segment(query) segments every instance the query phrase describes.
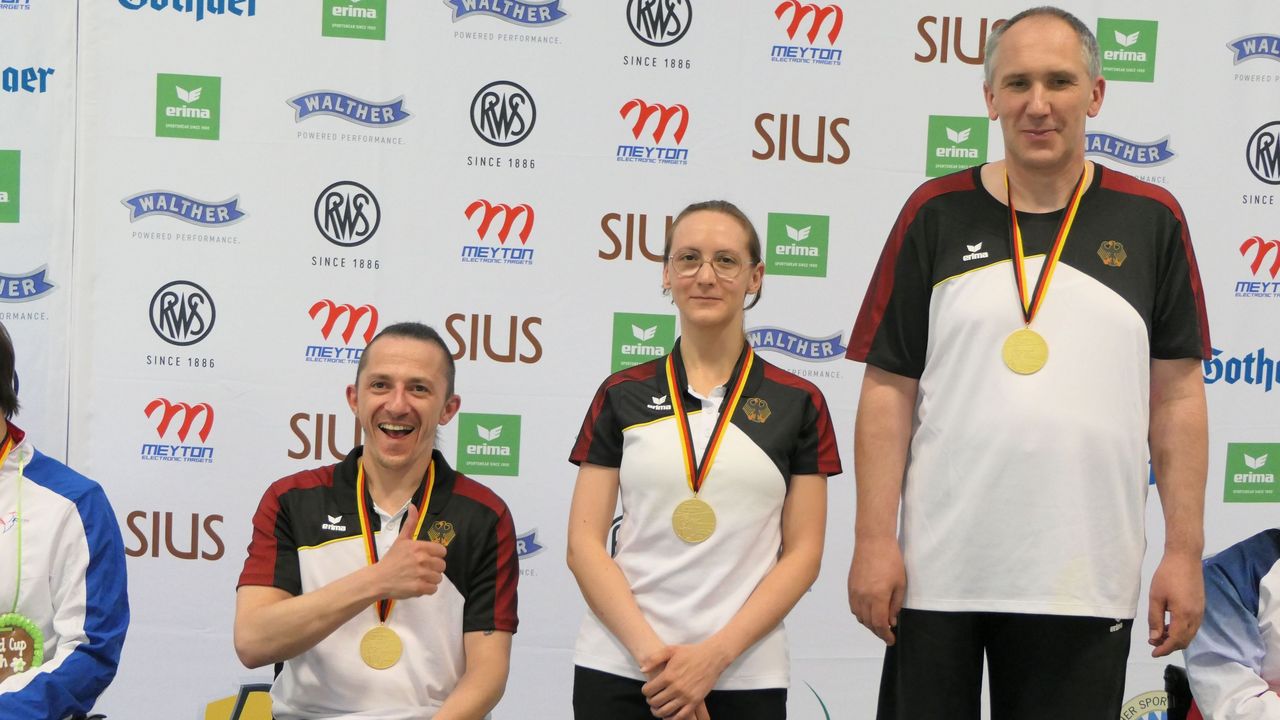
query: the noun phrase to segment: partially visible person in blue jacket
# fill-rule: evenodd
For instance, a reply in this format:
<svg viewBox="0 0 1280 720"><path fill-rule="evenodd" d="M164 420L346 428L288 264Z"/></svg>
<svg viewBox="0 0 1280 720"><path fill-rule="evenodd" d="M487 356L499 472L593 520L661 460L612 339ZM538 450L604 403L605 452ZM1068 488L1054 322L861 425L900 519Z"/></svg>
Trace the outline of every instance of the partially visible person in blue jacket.
<svg viewBox="0 0 1280 720"><path fill-rule="evenodd" d="M114 677L129 620L123 542L115 516L100 485L36 450L26 433L10 421L19 409L15 379L15 353L8 331L0 324L0 501L0 718L7 720L60 720L85 716Z"/></svg>

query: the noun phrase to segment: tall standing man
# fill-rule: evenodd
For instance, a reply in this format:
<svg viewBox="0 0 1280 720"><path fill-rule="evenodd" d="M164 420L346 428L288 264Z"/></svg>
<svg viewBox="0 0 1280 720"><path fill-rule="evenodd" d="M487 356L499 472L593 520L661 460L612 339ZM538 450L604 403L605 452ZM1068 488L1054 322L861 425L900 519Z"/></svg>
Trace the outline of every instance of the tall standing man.
<svg viewBox="0 0 1280 720"><path fill-rule="evenodd" d="M379 720L480 720L499 702L507 679L512 635L516 630L516 586L518 574L513 522L504 503L490 490L452 469L434 446L438 427L448 423L459 410L452 357L436 330L415 322L386 326L365 348L346 398L362 430L366 445L353 449L341 463L292 475L275 482L265 493L253 521L253 535L237 593L234 641L239 658L248 668L277 663L278 675L272 688L273 716L278 720L360 717Z"/></svg>
<svg viewBox="0 0 1280 720"><path fill-rule="evenodd" d="M1001 123L1006 159L926 182L909 198L889 236L853 331L847 357L867 363L855 429L857 485L856 545L848 583L853 614L887 644L878 718L977 718L985 652L993 719L1119 717L1132 622L1140 590L1149 451L1167 527L1164 554L1150 586L1148 641L1158 657L1188 645L1204 607L1200 562L1207 437L1206 409L1199 361L1211 351L1201 288L1183 212L1169 192L1085 160L1085 121L1099 112L1104 94L1097 42L1090 30L1065 10L1043 7L1022 12L994 31L987 45L984 90L989 117Z"/></svg>
<svg viewBox="0 0 1280 720"><path fill-rule="evenodd" d="M5 327L0 323L0 718L7 720L42 720L49 718L83 717L114 678L129 620L124 547L115 515L100 485L36 450L30 438L10 421L19 409L15 378L15 351Z"/></svg>

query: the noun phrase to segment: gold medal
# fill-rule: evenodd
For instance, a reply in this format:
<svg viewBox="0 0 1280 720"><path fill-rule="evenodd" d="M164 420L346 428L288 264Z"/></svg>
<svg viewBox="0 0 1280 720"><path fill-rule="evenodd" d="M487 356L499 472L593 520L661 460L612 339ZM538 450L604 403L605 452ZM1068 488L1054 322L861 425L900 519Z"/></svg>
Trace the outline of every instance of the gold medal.
<svg viewBox="0 0 1280 720"><path fill-rule="evenodd" d="M1022 328L1010 334L1003 343L1002 354L1004 362L1013 372L1023 375L1034 374L1043 368L1047 362L1049 350L1046 342L1040 334L1028 328Z"/></svg>
<svg viewBox="0 0 1280 720"><path fill-rule="evenodd" d="M701 543L707 539L714 533L716 526L716 519L715 512L709 504L697 497L693 497L682 502L675 508L672 517L672 525L675 535L685 542L693 544Z"/></svg>
<svg viewBox="0 0 1280 720"><path fill-rule="evenodd" d="M394 666L401 657L403 650L402 642L397 633L385 625L378 625L365 633L361 640L360 647L360 654L363 661L370 667L377 670L383 670Z"/></svg>

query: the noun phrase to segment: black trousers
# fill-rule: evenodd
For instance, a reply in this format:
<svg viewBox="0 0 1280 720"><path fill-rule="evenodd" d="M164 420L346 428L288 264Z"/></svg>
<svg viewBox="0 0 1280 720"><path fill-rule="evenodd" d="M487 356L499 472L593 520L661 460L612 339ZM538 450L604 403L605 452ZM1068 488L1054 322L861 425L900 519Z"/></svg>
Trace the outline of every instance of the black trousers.
<svg viewBox="0 0 1280 720"><path fill-rule="evenodd" d="M1072 720L1118 718L1122 704L1132 621L1106 618L999 613L940 612L903 609L900 613L895 645L887 648L881 680L877 720L979 720L984 653L989 670L992 720Z"/></svg>
<svg viewBox="0 0 1280 720"><path fill-rule="evenodd" d="M641 690L641 681L575 665L573 696L574 720L655 720ZM704 699L711 720L784 720L786 716L787 689L783 688L752 690L714 690Z"/></svg>

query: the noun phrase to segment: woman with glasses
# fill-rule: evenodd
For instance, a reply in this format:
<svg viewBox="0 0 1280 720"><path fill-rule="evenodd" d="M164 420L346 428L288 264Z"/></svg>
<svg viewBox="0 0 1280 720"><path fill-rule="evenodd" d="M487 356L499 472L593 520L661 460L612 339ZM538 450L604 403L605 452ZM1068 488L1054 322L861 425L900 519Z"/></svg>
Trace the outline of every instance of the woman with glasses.
<svg viewBox="0 0 1280 720"><path fill-rule="evenodd" d="M726 201L709 201L688 206L674 219L665 241L662 283L678 310L681 334L670 354L609 376L595 395L569 460L580 466L570 514L568 561L589 606L575 649L574 711L577 719L646 720L653 718L744 720L785 718L790 662L782 620L817 578L824 541L827 477L842 469L822 392L807 381L771 365L753 352L744 333L744 313L759 300L764 271L759 237L745 213ZM620 493L622 516L612 556L605 545Z"/></svg>

